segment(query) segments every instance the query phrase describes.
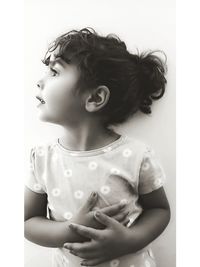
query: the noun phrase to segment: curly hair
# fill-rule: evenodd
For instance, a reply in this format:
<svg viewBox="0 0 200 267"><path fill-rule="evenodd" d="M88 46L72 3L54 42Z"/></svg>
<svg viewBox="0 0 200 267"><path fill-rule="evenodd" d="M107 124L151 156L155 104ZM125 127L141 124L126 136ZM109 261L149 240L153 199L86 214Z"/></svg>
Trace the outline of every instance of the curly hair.
<svg viewBox="0 0 200 267"><path fill-rule="evenodd" d="M58 37L49 47L43 60L44 64L48 64L48 54L58 49L56 55L69 64L75 64L80 71L80 77L77 88L78 94L83 90L91 90L101 85L107 86L110 91L110 97L108 103L99 111L102 115L105 126L122 123L139 110L146 114L151 113L151 107L153 100L159 99L164 95L166 83L165 75L167 70L166 61L166 56L161 50L153 51L147 51L142 53L132 54L128 51L124 42L119 39L116 35L110 34L104 37L99 35L91 28L85 28L80 30L72 30ZM160 52L165 55L165 62L154 53Z"/></svg>

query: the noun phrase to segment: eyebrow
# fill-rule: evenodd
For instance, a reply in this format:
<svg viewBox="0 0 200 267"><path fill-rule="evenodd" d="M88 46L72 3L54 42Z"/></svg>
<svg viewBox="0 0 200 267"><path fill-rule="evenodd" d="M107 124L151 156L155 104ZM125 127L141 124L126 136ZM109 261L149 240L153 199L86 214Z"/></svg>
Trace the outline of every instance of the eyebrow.
<svg viewBox="0 0 200 267"><path fill-rule="evenodd" d="M50 66L51 64L52 68L56 63L59 64L64 68L65 68L65 66L63 62L58 58L52 61L47 62L49 63Z"/></svg>
<svg viewBox="0 0 200 267"><path fill-rule="evenodd" d="M49 64L52 68L56 63L60 64L64 69L66 67L64 63L66 62L66 64L70 64L71 62L71 60L67 58L64 59L66 60L62 60L65 62L60 61L63 59L60 57L55 57L55 59L50 61L50 59L51 55L50 54L47 58L43 59L42 60L43 63L48 66Z"/></svg>

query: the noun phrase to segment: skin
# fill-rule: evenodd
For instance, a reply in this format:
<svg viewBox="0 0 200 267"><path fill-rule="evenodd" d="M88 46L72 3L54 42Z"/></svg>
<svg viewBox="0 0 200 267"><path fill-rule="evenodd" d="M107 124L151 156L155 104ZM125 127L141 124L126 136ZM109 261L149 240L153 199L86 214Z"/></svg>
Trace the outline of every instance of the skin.
<svg viewBox="0 0 200 267"><path fill-rule="evenodd" d="M114 207L110 207L110 210L100 210L99 216L95 215L90 208L94 205L88 200L79 210L74 219L67 222L57 222L51 221L46 218L47 195L43 194L37 194L26 188L25 193L25 237L31 241L44 246L57 247L63 246L73 254L78 256L84 259L82 264L86 266L93 266L106 261L132 252L136 252L151 242L161 234L166 227L170 219L170 209L163 187L150 193L139 197L139 202L143 208L143 212L133 227L127 228L125 216L119 214L123 214L120 206ZM59 138L59 142L68 149L75 150L86 150L95 149L106 145L119 138L119 135L109 130L104 128L102 121L97 112L106 105L110 96L110 92L108 88L103 85L84 92L77 98L75 91L80 74L75 65L70 65L60 59L54 65L50 65L46 74L38 83L38 95L44 99L45 103L38 106L39 118L43 121L58 124L63 127L64 132L63 136ZM56 52L51 55L50 61L54 61Z"/></svg>
<svg viewBox="0 0 200 267"><path fill-rule="evenodd" d="M25 225L24 229L25 231L25 237L30 241L42 246L51 247L62 247L65 242L79 242L88 241L88 238L80 235L76 233L69 227L70 223L78 223L85 226L92 227L96 229L102 229L105 227L94 219L94 211L92 211L98 198L98 194L94 195L91 195L71 220L58 222L59 221L52 221L46 218L47 214L47 194L37 194L26 188L25 191L25 211L24 215ZM126 205L119 203L104 208L100 210L102 213L106 214L122 224L126 225L128 221L126 217L127 217L127 213L123 209Z"/></svg>
<svg viewBox="0 0 200 267"><path fill-rule="evenodd" d="M103 224L106 228L102 230L98 230L80 225L74 224L68 225L74 232L91 239L83 243L67 243L63 246L70 251L70 253L84 259L81 265L86 266L93 266L127 254L136 252L149 244L163 232L170 220L170 208L163 188L162 187L150 193L140 196L140 202L142 205L144 210L136 223L129 228L122 225L111 218L99 212L98 216L94 215L97 221Z"/></svg>
<svg viewBox="0 0 200 267"><path fill-rule="evenodd" d="M62 61L55 61L56 58L52 54L50 60L56 64L50 63L48 67L47 66L47 71L43 78L37 83L39 90L38 94L42 97L46 104L42 104L38 107L39 111L39 116L40 120L70 127L74 127L80 120L84 119L85 111L83 105L82 99L75 97L75 90L77 81L79 77L79 73L76 67L68 64Z"/></svg>
<svg viewBox="0 0 200 267"><path fill-rule="evenodd" d="M97 148L108 144L119 137L119 135L104 128L101 120L96 112L104 107L109 99L110 92L106 86L100 86L96 88L91 92L87 91L83 93L78 97L76 96L75 91L80 74L75 65L69 64L60 59L56 64L52 66L50 65L46 74L38 83L39 92L36 94L43 98L46 104L41 104L38 108L40 120L51 123L58 124L63 127L64 135L60 138L60 142L69 149L74 150L88 150ZM54 61L55 57L52 55L49 61Z"/></svg>
<svg viewBox="0 0 200 267"><path fill-rule="evenodd" d="M75 91L80 75L78 70L75 65L70 65L60 59L56 60L55 56L51 54L50 63L45 74L37 84L38 90L37 95L41 97L46 103L38 106L39 119L43 121L61 125L64 129L64 135L60 138L60 142L73 150L81 150L90 149L90 147L102 146L105 142L110 143L116 135L112 135L102 127L96 114L92 113L106 104L106 100L109 95L109 91L105 86L99 87L91 95L87 92L79 97L76 96ZM105 228L94 220L92 213L90 209L91 205L86 202L84 208L81 208L73 219L67 222L54 222L46 218L47 194L37 194L25 187L25 237L29 240L40 245L51 247L62 247L65 242L82 241L87 239L75 233L68 227L70 222L76 222L88 226L92 226L96 228ZM127 223L126 215L121 209L121 204L117 203L102 211L123 224ZM97 132L102 134L101 138L91 138L91 127L98 137ZM98 102L93 100L98 98ZM99 96L103 96L103 100ZM67 146L65 140L68 141Z"/></svg>

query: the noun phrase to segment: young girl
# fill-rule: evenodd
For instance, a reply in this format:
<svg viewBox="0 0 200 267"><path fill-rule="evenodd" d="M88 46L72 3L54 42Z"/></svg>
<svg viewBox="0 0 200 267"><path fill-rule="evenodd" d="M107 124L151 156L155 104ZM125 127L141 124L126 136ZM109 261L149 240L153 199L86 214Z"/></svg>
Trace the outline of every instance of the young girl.
<svg viewBox="0 0 200 267"><path fill-rule="evenodd" d="M48 70L44 77L38 83L38 93L36 97L39 102L38 107L40 120L61 125L65 133L57 139L43 145L39 145L31 149L31 169L25 192L25 238L39 245L55 248L53 266L60 267L70 266L137 267L150 267L157 266L149 244L163 232L170 220L170 208L163 188L164 174L154 155L152 149L140 141L125 135L120 135L112 130L112 126L123 122L139 110L146 114L151 113L152 100L161 98L164 94L166 82L165 75L165 65L160 58L152 52L144 53L139 55L129 53L124 42L114 35L100 36L92 29L85 28L79 31L74 30L62 35L55 40L48 50L43 61Z"/></svg>

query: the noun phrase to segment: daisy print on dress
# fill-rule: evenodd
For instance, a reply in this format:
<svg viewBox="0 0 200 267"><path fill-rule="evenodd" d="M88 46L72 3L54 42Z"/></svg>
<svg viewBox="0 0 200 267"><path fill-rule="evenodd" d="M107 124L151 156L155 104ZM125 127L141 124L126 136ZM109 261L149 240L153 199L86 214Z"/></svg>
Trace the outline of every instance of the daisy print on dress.
<svg viewBox="0 0 200 267"><path fill-rule="evenodd" d="M100 190L102 194L108 194L110 191L110 187L106 185L102 186Z"/></svg>
<svg viewBox="0 0 200 267"><path fill-rule="evenodd" d="M68 211L63 214L63 215L66 220L70 220L73 216L72 212Z"/></svg>
<svg viewBox="0 0 200 267"><path fill-rule="evenodd" d="M84 193L83 191L79 190L78 190L74 192L74 197L77 199L81 199L83 197Z"/></svg>
<svg viewBox="0 0 200 267"><path fill-rule="evenodd" d="M91 161L88 166L90 170L95 170L96 169L98 165L95 161Z"/></svg>
<svg viewBox="0 0 200 267"><path fill-rule="evenodd" d="M72 170L70 169L65 169L64 171L64 175L67 177L71 177L72 175Z"/></svg>
<svg viewBox="0 0 200 267"><path fill-rule="evenodd" d="M56 188L52 189L52 194L54 197L58 197L60 194L60 189L59 188Z"/></svg>
<svg viewBox="0 0 200 267"><path fill-rule="evenodd" d="M37 184L34 184L34 188L36 191L40 191L42 188L42 187L39 183L35 183Z"/></svg>
<svg viewBox="0 0 200 267"><path fill-rule="evenodd" d="M120 174L120 170L116 168L111 168L110 173L112 174L119 175Z"/></svg>
<svg viewBox="0 0 200 267"><path fill-rule="evenodd" d="M120 262L118 259L115 259L110 262L110 267L118 267Z"/></svg>
<svg viewBox="0 0 200 267"><path fill-rule="evenodd" d="M143 171L147 171L149 169L150 165L148 162L144 162L146 163L143 163L141 168Z"/></svg>
<svg viewBox="0 0 200 267"><path fill-rule="evenodd" d="M123 154L124 157L130 157L132 155L132 151L128 148L127 148L125 149L124 149L122 154Z"/></svg>
<svg viewBox="0 0 200 267"><path fill-rule="evenodd" d="M153 185L154 183L154 187L155 185L156 187L161 185L162 184L162 180L159 178L158 178L154 181Z"/></svg>

